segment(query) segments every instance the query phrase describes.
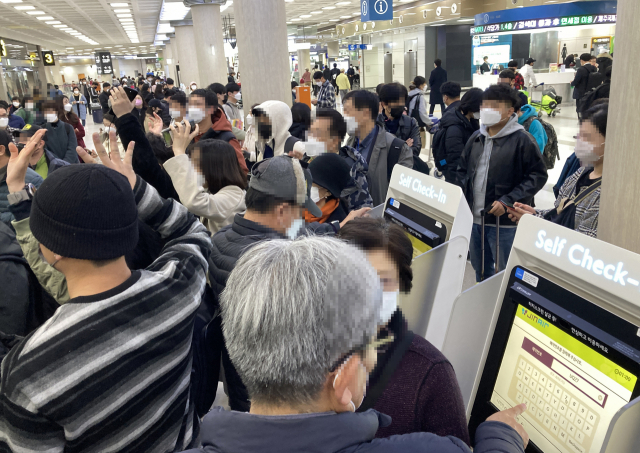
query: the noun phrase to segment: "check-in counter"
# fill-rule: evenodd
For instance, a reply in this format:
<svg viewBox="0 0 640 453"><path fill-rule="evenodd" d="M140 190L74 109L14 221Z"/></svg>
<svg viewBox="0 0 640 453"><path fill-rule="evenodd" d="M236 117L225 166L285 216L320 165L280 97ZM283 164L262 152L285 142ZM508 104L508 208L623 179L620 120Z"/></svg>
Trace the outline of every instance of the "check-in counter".
<svg viewBox="0 0 640 453"><path fill-rule="evenodd" d="M573 89L570 85L575 76L575 69L568 69L564 72L557 72L551 73L547 72L535 73L536 80L538 84L543 83L547 86L554 86L557 95L562 96L562 105L564 106L576 103L572 98ZM491 85L497 83L498 79L498 75L493 75L486 73L488 74L473 74L473 87L485 89Z"/></svg>

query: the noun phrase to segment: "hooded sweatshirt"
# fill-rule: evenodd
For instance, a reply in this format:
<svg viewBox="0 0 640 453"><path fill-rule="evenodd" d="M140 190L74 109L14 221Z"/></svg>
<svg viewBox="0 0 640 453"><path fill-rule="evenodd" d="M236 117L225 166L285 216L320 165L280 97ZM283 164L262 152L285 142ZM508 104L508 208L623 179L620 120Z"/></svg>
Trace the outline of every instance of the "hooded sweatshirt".
<svg viewBox="0 0 640 453"><path fill-rule="evenodd" d="M417 88L415 88L409 92L408 96L413 98L410 103L408 112L409 111L410 116L416 106L415 103L419 102L421 103L417 106L420 116L421 120L427 125L431 125L432 122L427 112L426 105L425 92ZM419 94L422 96L415 96Z"/></svg>
<svg viewBox="0 0 640 453"><path fill-rule="evenodd" d="M211 116L212 124L211 128L193 139L196 144L199 140L211 139L219 139L221 133L226 132L232 133L232 128L230 123L223 111L221 109L217 109L215 113ZM239 141L235 137L226 141L235 149L238 160L240 166L245 175L248 174L248 169L241 148Z"/></svg>
<svg viewBox="0 0 640 453"><path fill-rule="evenodd" d="M484 203L487 185L489 165L493 148L493 140L498 138L507 136L519 130L524 130L523 126L518 123L517 115L514 113L504 127L495 135L491 137L485 124L480 125L480 133L485 136L485 141L483 153L479 158L473 183L473 188L474 200L473 209L474 223L481 224L481 211L485 208Z"/></svg>
<svg viewBox="0 0 640 453"><path fill-rule="evenodd" d="M531 134L537 142L540 152L543 153L548 140L546 132L540 121L535 120L531 122L531 123L527 132ZM522 115L518 119L518 123L524 127L526 120L532 117L538 119L538 112L531 105L527 104L521 107Z"/></svg>
<svg viewBox="0 0 640 453"><path fill-rule="evenodd" d="M260 104L257 108L268 114L272 128L272 136L267 140L262 139L259 135L256 135L255 150L255 155L252 151L251 161L260 161L264 159L265 145L272 148L274 157L283 155L286 140L291 136L289 130L293 122L290 108L284 102L272 100ZM304 147L303 142L298 142L293 148L304 153Z"/></svg>

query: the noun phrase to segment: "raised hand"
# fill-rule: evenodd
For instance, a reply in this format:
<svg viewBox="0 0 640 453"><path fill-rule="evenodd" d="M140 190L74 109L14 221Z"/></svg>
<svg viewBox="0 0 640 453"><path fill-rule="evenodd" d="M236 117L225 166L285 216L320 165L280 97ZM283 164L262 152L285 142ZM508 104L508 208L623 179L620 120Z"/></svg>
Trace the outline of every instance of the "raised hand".
<svg viewBox="0 0 640 453"><path fill-rule="evenodd" d="M132 167L132 160L135 143L136 142L130 141L123 161L118 150L117 137L115 131L109 132L110 148L112 151L110 155L107 153L100 139L99 133L94 133L92 137L97 153L103 164L103 165L116 171L124 175L128 179L132 189L135 187L136 181L136 175Z"/></svg>
<svg viewBox="0 0 640 453"><path fill-rule="evenodd" d="M134 104L129 100L127 94L122 86L118 86L113 88L110 95L111 107L116 117L120 117L131 112L134 108Z"/></svg>
<svg viewBox="0 0 640 453"><path fill-rule="evenodd" d="M31 156L46 133L46 129L41 129L35 133L20 152L16 146L12 141L8 146L10 153L10 158L7 167L7 171L6 182L8 187L9 193L17 192L23 189L25 185L25 179L27 170Z"/></svg>
<svg viewBox="0 0 640 453"><path fill-rule="evenodd" d="M184 122L180 123L176 123L170 127L173 134L173 142L172 146L175 156L186 154L186 150L193 139L195 137L199 134L199 127L197 124L193 132L191 132L191 127L189 122Z"/></svg>
<svg viewBox="0 0 640 453"><path fill-rule="evenodd" d="M153 119L153 124L149 127L149 131L154 134L157 135L161 135L163 127L163 122L161 118L154 111L152 121Z"/></svg>

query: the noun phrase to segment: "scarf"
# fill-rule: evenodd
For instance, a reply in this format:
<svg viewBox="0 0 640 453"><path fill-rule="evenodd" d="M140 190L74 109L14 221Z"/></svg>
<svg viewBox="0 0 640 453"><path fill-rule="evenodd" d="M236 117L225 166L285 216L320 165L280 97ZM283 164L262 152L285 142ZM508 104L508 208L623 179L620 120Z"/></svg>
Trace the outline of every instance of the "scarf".
<svg viewBox="0 0 640 453"><path fill-rule="evenodd" d="M317 222L321 223L325 223L338 206L339 204L339 200L335 198L331 198L326 201L324 205L321 209L322 213L322 216L318 218L314 216L308 211L305 210L305 221L308 223Z"/></svg>

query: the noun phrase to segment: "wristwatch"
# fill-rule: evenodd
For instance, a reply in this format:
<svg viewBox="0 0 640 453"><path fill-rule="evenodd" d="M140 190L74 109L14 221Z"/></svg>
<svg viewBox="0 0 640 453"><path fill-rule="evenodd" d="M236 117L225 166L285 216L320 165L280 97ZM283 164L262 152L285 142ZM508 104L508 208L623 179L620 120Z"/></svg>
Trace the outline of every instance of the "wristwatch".
<svg viewBox="0 0 640 453"><path fill-rule="evenodd" d="M7 201L8 199L10 205L16 205L24 201L32 200L37 190L35 186L31 183L27 183L21 191L10 193L7 197Z"/></svg>

